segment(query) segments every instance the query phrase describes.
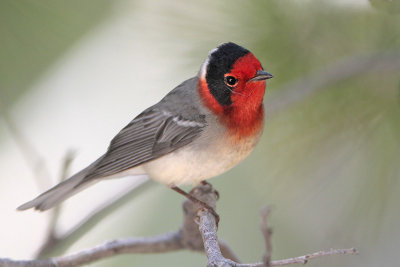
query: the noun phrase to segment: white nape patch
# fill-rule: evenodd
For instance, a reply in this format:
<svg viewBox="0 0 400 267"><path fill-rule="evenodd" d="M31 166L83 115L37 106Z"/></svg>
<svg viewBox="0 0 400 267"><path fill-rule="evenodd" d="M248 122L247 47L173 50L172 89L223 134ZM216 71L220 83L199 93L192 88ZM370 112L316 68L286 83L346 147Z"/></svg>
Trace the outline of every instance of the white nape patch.
<svg viewBox="0 0 400 267"><path fill-rule="evenodd" d="M207 58L204 62L201 67L200 73L200 77L204 79L205 79L205 77L207 69L211 55L218 50L221 45L224 45L222 44L217 47L213 49L208 53L208 57Z"/></svg>
<svg viewBox="0 0 400 267"><path fill-rule="evenodd" d="M201 79L205 79L206 72L209 61L209 58L207 58L204 62L201 67L200 73L200 77Z"/></svg>

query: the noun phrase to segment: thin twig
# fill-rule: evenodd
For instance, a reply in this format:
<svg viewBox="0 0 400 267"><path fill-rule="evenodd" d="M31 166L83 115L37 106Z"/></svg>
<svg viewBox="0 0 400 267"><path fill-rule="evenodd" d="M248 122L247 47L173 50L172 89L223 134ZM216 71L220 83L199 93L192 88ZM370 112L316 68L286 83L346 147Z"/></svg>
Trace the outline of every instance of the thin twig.
<svg viewBox="0 0 400 267"><path fill-rule="evenodd" d="M267 206L261 210L261 222L260 229L264 237L266 251L263 259L266 267L270 266L272 251L272 247L271 240L272 230L268 225L268 219L270 212L270 208L271 207Z"/></svg>
<svg viewBox="0 0 400 267"><path fill-rule="evenodd" d="M319 257L337 255L354 255L358 254L358 253L357 249L353 248L348 248L350 249L332 249L325 251L321 251L313 253L298 257L280 260L275 261L271 261L270 266L281 266L299 263L306 264L309 260L314 259Z"/></svg>

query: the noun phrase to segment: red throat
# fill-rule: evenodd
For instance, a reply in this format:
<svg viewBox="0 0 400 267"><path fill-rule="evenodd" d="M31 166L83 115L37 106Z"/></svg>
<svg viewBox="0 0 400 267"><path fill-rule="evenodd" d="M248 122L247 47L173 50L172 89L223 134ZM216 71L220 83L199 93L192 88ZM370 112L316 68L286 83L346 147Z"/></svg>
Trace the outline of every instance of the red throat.
<svg viewBox="0 0 400 267"><path fill-rule="evenodd" d="M238 138L249 137L257 134L262 130L264 118L263 97L265 93L265 81L247 82L250 79L255 76L257 70L262 69L261 65L251 52L236 61L230 73L240 78L240 82L231 95L232 104L228 106L221 106L209 90L205 77L199 77L199 93L203 102L212 112L220 117L220 121L226 126L228 130Z"/></svg>

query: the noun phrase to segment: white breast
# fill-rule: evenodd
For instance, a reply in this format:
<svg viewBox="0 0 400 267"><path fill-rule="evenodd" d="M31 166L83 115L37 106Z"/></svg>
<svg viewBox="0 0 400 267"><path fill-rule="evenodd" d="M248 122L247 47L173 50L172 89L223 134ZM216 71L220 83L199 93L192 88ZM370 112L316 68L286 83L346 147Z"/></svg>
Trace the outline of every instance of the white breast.
<svg viewBox="0 0 400 267"><path fill-rule="evenodd" d="M225 130L217 129L210 129L198 139L186 146L160 158L144 164L143 167L147 174L153 179L165 184L170 185L196 184L203 180L211 178L220 174L230 169L248 156L255 146L260 136L236 140L226 134Z"/></svg>

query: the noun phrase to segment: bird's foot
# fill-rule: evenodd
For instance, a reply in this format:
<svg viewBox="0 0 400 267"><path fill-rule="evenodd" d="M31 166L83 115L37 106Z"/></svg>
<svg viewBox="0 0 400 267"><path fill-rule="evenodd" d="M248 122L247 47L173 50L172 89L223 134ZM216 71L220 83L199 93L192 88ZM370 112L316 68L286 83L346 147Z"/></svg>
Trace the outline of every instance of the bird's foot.
<svg viewBox="0 0 400 267"><path fill-rule="evenodd" d="M207 204L201 201L199 201L198 204L202 206L202 207L206 209L214 216L216 224L217 229L218 228L220 219L220 217L216 211L211 207Z"/></svg>
<svg viewBox="0 0 400 267"><path fill-rule="evenodd" d="M213 188L212 184L211 184L208 182L204 180L200 182L202 186L203 185L207 185L210 186L213 190L213 191L215 194L217 198L217 200L218 200L220 196L219 192L215 189Z"/></svg>
<svg viewBox="0 0 400 267"><path fill-rule="evenodd" d="M184 196L188 199L206 209L214 216L216 223L217 229L220 219L220 217L214 209L209 205L203 201L200 200L193 195L195 189L194 189L188 193L176 186L171 186L170 188L175 191ZM217 198L218 198L218 194L216 193ZM211 186L211 185L206 182L204 183L206 183Z"/></svg>

